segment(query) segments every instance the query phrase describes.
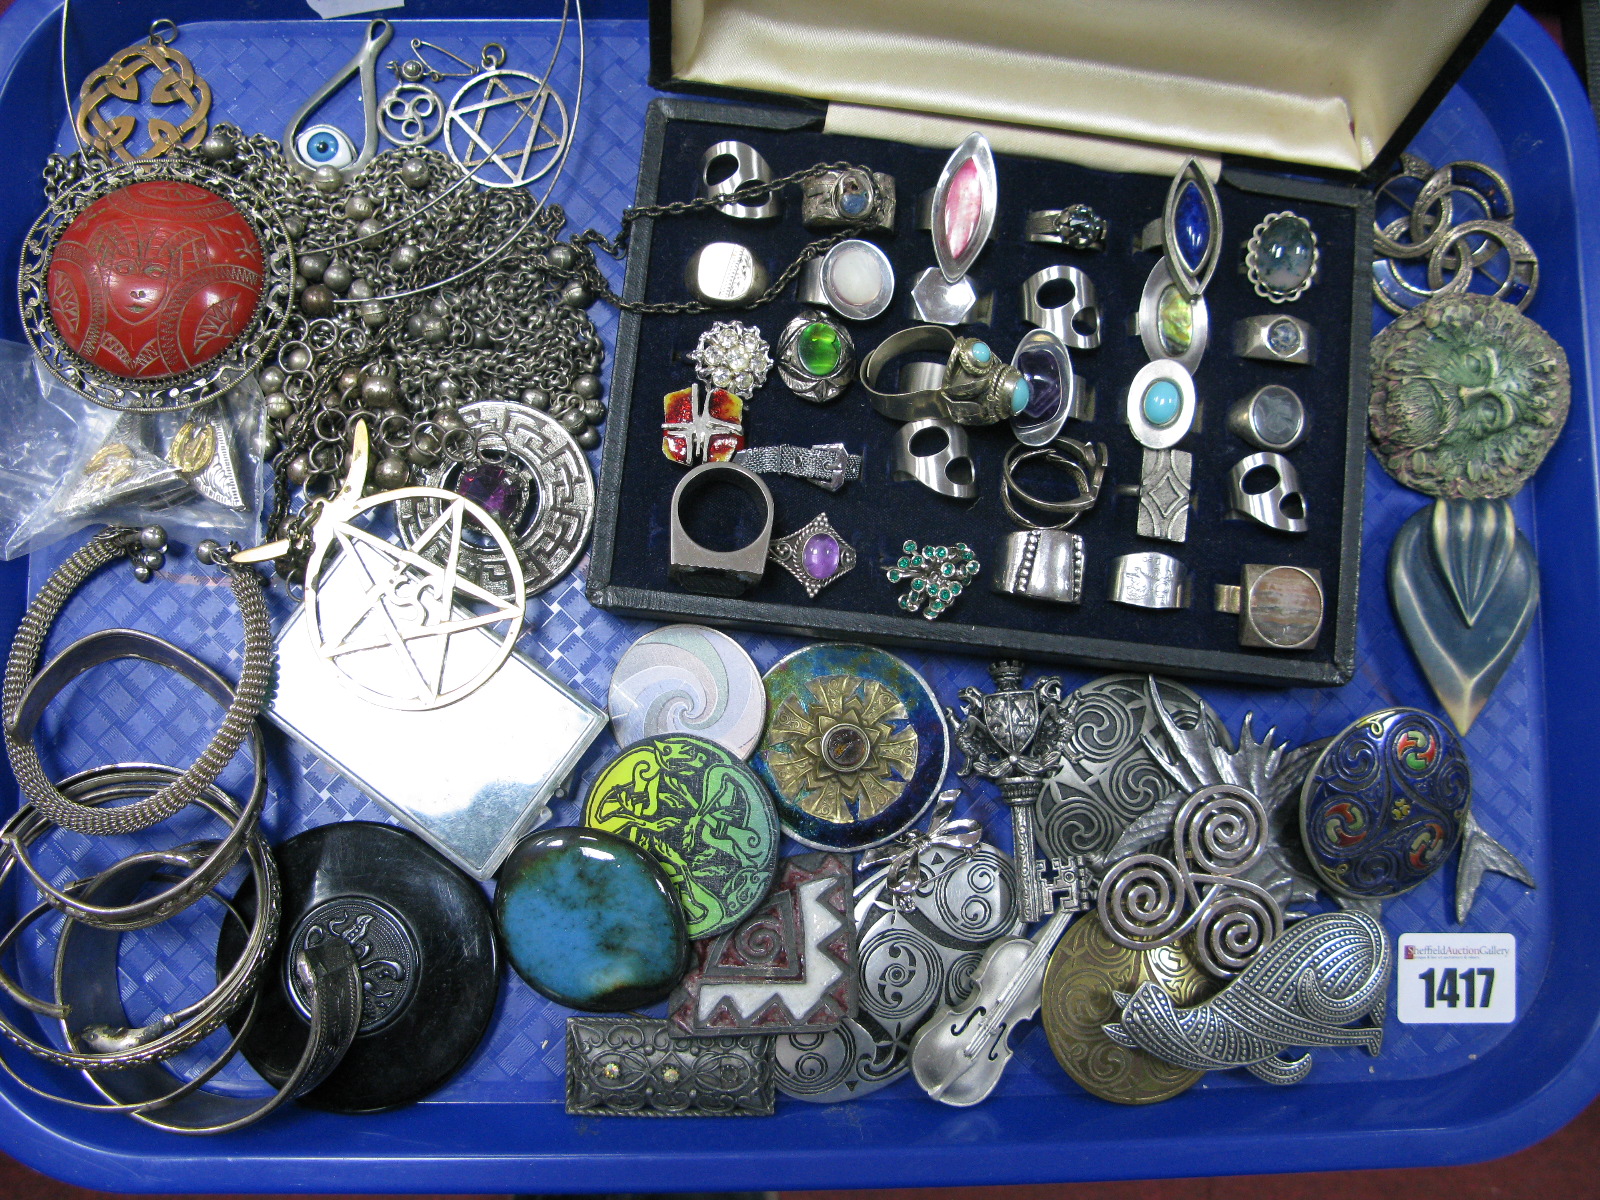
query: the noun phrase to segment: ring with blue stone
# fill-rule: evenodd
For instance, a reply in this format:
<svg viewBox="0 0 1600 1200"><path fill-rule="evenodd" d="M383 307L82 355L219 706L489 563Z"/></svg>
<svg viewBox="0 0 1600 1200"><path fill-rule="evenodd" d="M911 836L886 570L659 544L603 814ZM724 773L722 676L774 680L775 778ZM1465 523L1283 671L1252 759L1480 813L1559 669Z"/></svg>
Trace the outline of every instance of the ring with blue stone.
<svg viewBox="0 0 1600 1200"><path fill-rule="evenodd" d="M896 182L891 175L855 167L839 170L823 170L802 180L802 224L812 231L824 231L846 228L865 231L892 231L896 209Z"/></svg>
<svg viewBox="0 0 1600 1200"><path fill-rule="evenodd" d="M1276 305L1296 300L1312 286L1318 270L1320 258L1315 232L1307 220L1290 211L1269 213L1255 227L1246 245L1245 272L1256 293Z"/></svg>
<svg viewBox="0 0 1600 1200"><path fill-rule="evenodd" d="M1297 318L1283 315L1245 317L1234 325L1234 352L1241 357L1294 365L1312 365L1315 357L1315 335L1311 325Z"/></svg>
<svg viewBox="0 0 1600 1200"><path fill-rule="evenodd" d="M1162 249L1168 260L1176 285L1185 297L1195 300L1202 295L1210 281L1219 259L1222 234L1220 203L1214 186L1197 159L1190 158L1183 164L1170 185L1161 217L1149 223L1137 238L1136 249Z"/></svg>
<svg viewBox="0 0 1600 1200"><path fill-rule="evenodd" d="M1133 435L1140 444L1151 449L1160 450L1172 447L1188 434L1194 423L1197 407L1197 398L1192 375L1174 359L1158 359L1148 363L1136 373L1128 388L1126 404L1126 418Z"/></svg>
<svg viewBox="0 0 1600 1200"><path fill-rule="evenodd" d="M900 422L936 418L964 425L986 425L1009 419L1027 408L1031 395L1030 382L1019 370L1003 361L982 339L958 336L943 325L913 326L888 337L864 358L859 378L877 412ZM915 384L900 392L883 391L879 386L887 367L902 356L928 352L946 354L946 363L909 363L902 369L900 383L910 376Z"/></svg>
<svg viewBox="0 0 1600 1200"><path fill-rule="evenodd" d="M1059 209L1030 211L1025 218L1024 237L1030 242L1065 246L1073 249L1098 251L1105 248L1107 233L1107 221L1088 205L1079 203Z"/></svg>

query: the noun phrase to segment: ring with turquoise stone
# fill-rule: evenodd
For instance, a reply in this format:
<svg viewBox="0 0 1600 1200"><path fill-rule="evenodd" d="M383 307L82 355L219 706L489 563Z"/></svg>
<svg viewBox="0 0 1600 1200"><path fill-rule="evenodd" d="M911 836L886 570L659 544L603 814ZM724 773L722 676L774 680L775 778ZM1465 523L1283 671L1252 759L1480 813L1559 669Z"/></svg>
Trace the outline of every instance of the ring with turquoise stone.
<svg viewBox="0 0 1600 1200"><path fill-rule="evenodd" d="M1198 161L1192 157L1184 162L1169 187L1161 218L1148 224L1137 239L1136 249L1163 249L1177 286L1188 299L1199 299L1209 283L1219 260L1222 237L1222 220L1219 200L1214 186Z"/></svg>
<svg viewBox="0 0 1600 1200"><path fill-rule="evenodd" d="M1147 364L1136 373L1128 388L1126 404L1126 418L1133 435L1140 444L1154 450L1168 449L1181 441L1193 426L1198 405L1192 375L1178 362L1171 359L1157 359Z"/></svg>
<svg viewBox="0 0 1600 1200"><path fill-rule="evenodd" d="M1007 363L982 339L960 336L940 325L919 325L889 336L863 359L860 380L877 412L899 422L937 418L968 426L995 424L1025 411L1031 398L1031 384L1019 370ZM910 374L917 385L899 393L879 389L888 365L903 356L920 352L944 353L948 356L942 369L935 364L907 364L899 379L903 385ZM911 372L912 366L932 368Z"/></svg>
<svg viewBox="0 0 1600 1200"><path fill-rule="evenodd" d="M1257 294L1276 305L1296 300L1311 287L1318 271L1320 256L1315 232L1305 218L1288 210L1268 214L1255 227L1245 249L1245 270L1249 281Z"/></svg>
<svg viewBox="0 0 1600 1200"><path fill-rule="evenodd" d="M854 340L843 326L820 310L801 312L785 326L776 344L777 370L785 385L798 396L814 403L824 403L838 397L855 378Z"/></svg>

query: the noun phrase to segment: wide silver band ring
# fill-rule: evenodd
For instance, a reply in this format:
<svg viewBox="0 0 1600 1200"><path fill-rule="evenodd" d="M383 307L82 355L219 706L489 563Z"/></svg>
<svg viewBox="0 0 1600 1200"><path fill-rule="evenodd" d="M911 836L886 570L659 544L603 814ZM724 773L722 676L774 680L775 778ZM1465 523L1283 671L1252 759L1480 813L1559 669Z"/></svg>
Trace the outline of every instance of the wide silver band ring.
<svg viewBox="0 0 1600 1200"><path fill-rule="evenodd" d="M941 495L955 499L968 500L977 498L979 491L969 438L965 427L936 417L905 422L896 433L892 479L898 482L915 481Z"/></svg>
<svg viewBox="0 0 1600 1200"><path fill-rule="evenodd" d="M840 170L827 170L804 178L801 183L801 201L802 223L808 230L825 231L843 228L888 232L892 232L896 210L896 185L892 175L851 167Z"/></svg>
<svg viewBox="0 0 1600 1200"><path fill-rule="evenodd" d="M1231 516L1247 518L1280 532L1303 533L1307 530L1307 506L1296 468L1287 458L1273 452L1260 452L1245 457L1234 464L1228 475L1228 490ZM1268 478L1274 481L1265 487L1256 482Z"/></svg>
<svg viewBox="0 0 1600 1200"><path fill-rule="evenodd" d="M1192 583L1190 571L1181 561L1169 555L1152 551L1142 551L1120 556L1112 560L1107 599L1117 603L1151 609L1179 609L1188 607Z"/></svg>
<svg viewBox="0 0 1600 1200"><path fill-rule="evenodd" d="M680 480L672 495L669 541L669 577L688 591L723 597L736 597L761 581L765 573L774 522L774 502L766 483L754 472L730 462L706 462L690 470ZM682 506L691 494L715 482L729 483L743 490L754 501L762 515L760 533L746 545L730 551L713 551L692 539L682 521Z"/></svg>
<svg viewBox="0 0 1600 1200"><path fill-rule="evenodd" d="M1001 539L999 559L991 583L995 592L1064 604L1077 604L1081 599L1085 559L1083 537L1060 529L1036 528L1009 533Z"/></svg>

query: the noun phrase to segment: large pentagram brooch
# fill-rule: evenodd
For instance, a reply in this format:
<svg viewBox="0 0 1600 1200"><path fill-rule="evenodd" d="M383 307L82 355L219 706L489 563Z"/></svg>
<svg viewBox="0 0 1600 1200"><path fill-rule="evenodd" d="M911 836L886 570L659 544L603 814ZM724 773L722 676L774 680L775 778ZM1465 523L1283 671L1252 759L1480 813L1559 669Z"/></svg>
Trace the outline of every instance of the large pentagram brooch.
<svg viewBox="0 0 1600 1200"><path fill-rule="evenodd" d="M526 594L514 547L503 529L483 508L457 494L433 487L409 487L361 497L370 453L365 422L355 424L350 471L339 492L324 502L311 527L312 547L305 571L306 624L318 653L339 680L370 702L403 710L430 710L462 699L487 681L508 657L521 630ZM463 549L470 545L500 561L487 587L463 573ZM394 541L398 506L429 501L433 517ZM242 561L263 561L285 552L287 542L244 552Z"/></svg>

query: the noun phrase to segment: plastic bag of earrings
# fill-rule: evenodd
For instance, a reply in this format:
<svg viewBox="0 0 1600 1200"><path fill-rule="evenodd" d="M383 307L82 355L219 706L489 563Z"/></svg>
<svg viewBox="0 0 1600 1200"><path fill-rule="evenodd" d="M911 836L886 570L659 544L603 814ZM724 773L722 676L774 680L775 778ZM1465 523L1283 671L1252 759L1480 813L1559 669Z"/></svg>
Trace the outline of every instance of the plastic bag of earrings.
<svg viewBox="0 0 1600 1200"><path fill-rule="evenodd" d="M0 427L9 432L0 448L0 555L8 559L35 551L87 525L111 522L131 525L160 524L186 543L210 538L252 546L261 540L262 460L266 430L260 391L251 378L221 397L193 409L165 413L119 412L96 406L36 367L30 348L0 342Z"/></svg>

